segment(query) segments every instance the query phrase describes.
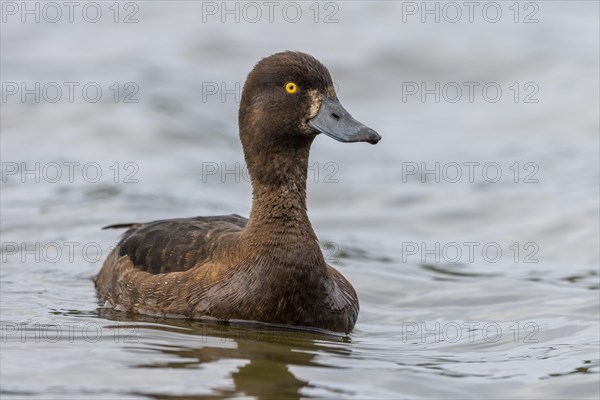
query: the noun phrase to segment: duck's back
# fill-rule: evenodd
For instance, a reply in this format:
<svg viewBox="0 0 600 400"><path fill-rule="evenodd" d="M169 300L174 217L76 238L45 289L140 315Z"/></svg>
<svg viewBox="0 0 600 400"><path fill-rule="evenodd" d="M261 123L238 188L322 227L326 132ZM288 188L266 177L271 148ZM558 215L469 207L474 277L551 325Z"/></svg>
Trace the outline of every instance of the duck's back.
<svg viewBox="0 0 600 400"><path fill-rule="evenodd" d="M128 256L135 267L140 270L153 274L161 274L188 270L206 261L214 251L226 234L241 232L247 223L247 219L235 214L220 216L200 217L159 220L141 224L136 223L111 225L105 228L130 228L122 237L115 250L119 257Z"/></svg>

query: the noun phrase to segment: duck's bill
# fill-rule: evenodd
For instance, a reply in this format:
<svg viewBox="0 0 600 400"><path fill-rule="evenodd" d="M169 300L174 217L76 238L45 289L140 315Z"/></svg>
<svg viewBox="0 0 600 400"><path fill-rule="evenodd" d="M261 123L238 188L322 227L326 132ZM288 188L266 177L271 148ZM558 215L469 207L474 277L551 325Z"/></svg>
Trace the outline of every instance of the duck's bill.
<svg viewBox="0 0 600 400"><path fill-rule="evenodd" d="M344 108L337 99L333 100L323 97L318 114L307 122L309 126L320 133L323 133L341 142L367 142L371 144L375 144L382 138L379 134L353 118Z"/></svg>

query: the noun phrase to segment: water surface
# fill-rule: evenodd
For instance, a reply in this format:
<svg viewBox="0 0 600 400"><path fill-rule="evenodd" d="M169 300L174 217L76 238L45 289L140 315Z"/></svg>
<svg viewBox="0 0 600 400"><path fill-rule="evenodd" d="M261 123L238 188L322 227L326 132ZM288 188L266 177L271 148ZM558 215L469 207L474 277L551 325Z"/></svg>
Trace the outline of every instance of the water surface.
<svg viewBox="0 0 600 400"><path fill-rule="evenodd" d="M105 17L100 21L21 22L11 16L2 25L2 81L28 85L71 82L100 85L104 97L93 103L76 91L73 103L64 94L55 104L44 97L10 95L2 103L2 150L1 389L3 398L203 398L226 397L283 398L597 398L599 393L599 59L598 2L537 2L536 23L521 23L535 8L522 9L516 24L510 2L500 2L504 16L495 24L476 14L474 22L421 21L420 14L407 14L406 2L340 2L322 11L316 24L308 2L298 3L304 15L296 24L281 18L253 23L203 15L203 2L138 2L137 23L114 23L110 3L101 3ZM286 48L310 52L329 66L341 100L354 116L379 131L384 139L376 146L361 144L344 145L321 136L313 144L308 190L309 213L327 259L353 283L362 303L356 329L348 337L253 326L239 326L130 316L99 306L91 280L120 233L99 228L112 223L196 215L249 214L251 192L237 135L237 91L257 59ZM494 103L475 90L473 102L466 95L467 82L499 85L503 96ZM435 88L436 81L449 92L424 96L407 94L408 88ZM451 102L456 85L464 91L459 101ZM338 22L324 23L324 14L333 11ZM120 20L133 9L121 9Z"/></svg>

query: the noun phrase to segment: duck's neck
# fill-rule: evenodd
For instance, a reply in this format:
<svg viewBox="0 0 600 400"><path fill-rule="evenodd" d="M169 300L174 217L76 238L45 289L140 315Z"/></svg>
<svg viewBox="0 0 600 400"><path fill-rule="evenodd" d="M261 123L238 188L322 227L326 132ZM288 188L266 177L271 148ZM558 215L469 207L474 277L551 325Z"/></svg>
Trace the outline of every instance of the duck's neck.
<svg viewBox="0 0 600 400"><path fill-rule="evenodd" d="M316 235L308 218L306 204L306 183L309 152L312 139L300 139L294 142L278 143L263 143L264 148L245 149L249 172L252 178L253 200L249 221L242 235L242 240L245 245L250 246L253 252L266 255L287 264L302 263L323 267L325 263Z"/></svg>

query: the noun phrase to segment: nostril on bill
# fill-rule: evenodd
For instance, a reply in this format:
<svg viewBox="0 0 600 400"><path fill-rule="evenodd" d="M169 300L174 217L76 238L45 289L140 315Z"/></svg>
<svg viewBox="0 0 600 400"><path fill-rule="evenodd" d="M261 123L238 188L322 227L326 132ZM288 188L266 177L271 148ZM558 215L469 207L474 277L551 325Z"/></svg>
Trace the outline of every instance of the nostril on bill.
<svg viewBox="0 0 600 400"><path fill-rule="evenodd" d="M339 120L340 118L340 116L334 113L331 114L331 115L334 119Z"/></svg>

